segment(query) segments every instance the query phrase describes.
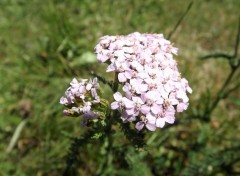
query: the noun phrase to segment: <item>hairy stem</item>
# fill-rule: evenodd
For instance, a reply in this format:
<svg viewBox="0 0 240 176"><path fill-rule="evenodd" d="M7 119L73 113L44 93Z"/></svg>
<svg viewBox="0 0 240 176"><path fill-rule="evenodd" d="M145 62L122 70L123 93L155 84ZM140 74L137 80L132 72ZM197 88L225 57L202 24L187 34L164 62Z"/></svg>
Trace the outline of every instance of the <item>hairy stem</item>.
<svg viewBox="0 0 240 176"><path fill-rule="evenodd" d="M118 78L118 73L115 73L114 83L113 84L112 89L114 93L117 92L119 86L118 83L119 85Z"/></svg>
<svg viewBox="0 0 240 176"><path fill-rule="evenodd" d="M112 149L113 141L112 134L111 129L112 131L112 125L113 117L112 119L110 115L108 118L107 126L105 131L107 143L106 151L106 155L104 159L104 162L101 168L99 173L96 175L100 176L104 174L108 167L110 162L110 160Z"/></svg>
<svg viewBox="0 0 240 176"><path fill-rule="evenodd" d="M71 144L67 158L66 167L64 171L63 176L71 176L76 175L76 164L78 160L79 150L80 147L88 143L91 139L95 133L95 131L91 130L93 131L90 131L86 132L82 138L74 138Z"/></svg>
<svg viewBox="0 0 240 176"><path fill-rule="evenodd" d="M111 82L106 80L106 79L99 75L94 72L91 72L91 74L95 77L97 77L99 81L100 81L104 84L107 84L111 89L112 87L112 83Z"/></svg>
<svg viewBox="0 0 240 176"><path fill-rule="evenodd" d="M105 158L104 162L98 175L100 176L104 174L104 173L108 167L111 155L113 143L112 132L112 125L114 121L114 119L115 119L119 118L117 116L118 112L115 110L116 111L111 111L108 115L106 119L107 121L107 126L105 132L105 133L107 137L107 142L108 144L106 150L107 150L107 154ZM116 72L115 75L113 83L111 87L114 93L118 91L119 84L118 79L118 75Z"/></svg>

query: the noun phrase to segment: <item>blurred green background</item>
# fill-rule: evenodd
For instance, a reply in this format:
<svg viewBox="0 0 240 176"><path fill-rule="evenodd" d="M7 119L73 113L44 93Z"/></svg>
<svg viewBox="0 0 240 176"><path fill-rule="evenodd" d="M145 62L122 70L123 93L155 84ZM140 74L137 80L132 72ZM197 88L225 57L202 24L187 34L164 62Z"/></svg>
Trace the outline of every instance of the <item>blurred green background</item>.
<svg viewBox="0 0 240 176"><path fill-rule="evenodd" d="M167 36L186 9L190 1L183 0L72 0L0 0L0 141L0 175L29 176L29 175L46 176L61 175L65 167L66 154L71 143L66 133L79 137L86 129L82 127L80 118L67 118L62 115L63 108L58 102L73 77L90 78L90 70L104 74L105 65L100 65L95 61L94 48L101 36L108 35L128 34L137 31L144 33L162 33ZM214 97L230 71L228 64L225 60L200 60L199 57L218 51L232 53L235 44L240 6L240 0L196 0L188 14L172 37L171 42L181 50L176 58L181 75L188 79L194 93L190 97L190 105L188 111L177 115L177 119L184 119L184 123L152 133L147 134L146 139L148 146L143 150L137 151L130 147L123 147L127 142L121 134L116 135L115 145L116 149L105 175L199 175L240 175L240 153L237 148L232 153L228 154L226 148L235 148L239 146L240 136L240 93L239 89L220 102L211 117L210 122L205 122L191 115L206 104L205 98L210 94ZM78 171L79 175L95 175L106 153L97 144L88 144L85 148L81 148ZM27 118L27 120L11 152L6 152L7 148L18 125ZM239 82L239 70L231 84ZM230 164L221 163L224 159L229 160Z"/></svg>

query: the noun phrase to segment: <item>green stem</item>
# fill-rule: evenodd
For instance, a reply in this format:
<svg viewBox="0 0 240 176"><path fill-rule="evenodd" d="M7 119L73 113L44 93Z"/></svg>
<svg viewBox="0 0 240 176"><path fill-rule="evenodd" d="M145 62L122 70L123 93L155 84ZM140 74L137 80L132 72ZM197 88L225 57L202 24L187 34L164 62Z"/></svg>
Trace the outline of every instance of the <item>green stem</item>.
<svg viewBox="0 0 240 176"><path fill-rule="evenodd" d="M167 38L169 41L172 36L176 31L178 27L179 27L183 20L190 10L194 2L194 0L190 1L189 5L188 5L186 10L177 22L175 26L172 31L168 34Z"/></svg>
<svg viewBox="0 0 240 176"><path fill-rule="evenodd" d="M234 52L233 58L234 56L234 58L238 56L238 50L240 39L240 15L239 17L238 28L236 40Z"/></svg>
<svg viewBox="0 0 240 176"><path fill-rule="evenodd" d="M66 167L64 171L63 176L69 176L76 175L77 166L76 165L78 161L79 152L79 148L82 146L87 144L91 139L95 133L95 132L96 131L92 130L87 132L82 136L84 137L78 138L74 138L71 144L67 158Z"/></svg>
<svg viewBox="0 0 240 176"><path fill-rule="evenodd" d="M229 84L237 69L235 68L233 68L225 81L223 85L217 94L217 97L216 98L209 109L206 111L205 116L207 115L209 117L216 107L221 99L223 99L224 92L228 84Z"/></svg>
<svg viewBox="0 0 240 176"><path fill-rule="evenodd" d="M96 175L100 176L104 174L109 165L110 161L111 154L112 150L113 141L112 134L111 129L112 131L112 122L113 120L111 119L114 119L109 116L107 119L108 119L107 126L105 132L105 133L107 136L107 145L106 150L107 154L106 152L106 158L105 156L104 162L98 174Z"/></svg>
<svg viewBox="0 0 240 176"><path fill-rule="evenodd" d="M106 80L105 78L100 76L94 72L92 70L91 74L95 77L97 77L99 81L100 81L104 84L107 84L111 89L112 87L112 83L111 82Z"/></svg>
<svg viewBox="0 0 240 176"><path fill-rule="evenodd" d="M115 73L114 83L113 84L112 89L114 93L117 92L119 86L118 83L119 85L118 80L118 75L119 74Z"/></svg>
<svg viewBox="0 0 240 176"><path fill-rule="evenodd" d="M105 133L107 137L108 144L106 149L107 151L107 156L105 158L104 162L98 175L101 176L106 170L107 169L110 162L110 160L112 149L113 144L112 131L112 125L114 121L114 119L117 119L117 113L119 113L115 110L116 111L110 111L110 112L107 116L107 126L105 132ZM115 75L114 81L111 87L114 93L118 91L119 84L118 79L118 75L116 72Z"/></svg>

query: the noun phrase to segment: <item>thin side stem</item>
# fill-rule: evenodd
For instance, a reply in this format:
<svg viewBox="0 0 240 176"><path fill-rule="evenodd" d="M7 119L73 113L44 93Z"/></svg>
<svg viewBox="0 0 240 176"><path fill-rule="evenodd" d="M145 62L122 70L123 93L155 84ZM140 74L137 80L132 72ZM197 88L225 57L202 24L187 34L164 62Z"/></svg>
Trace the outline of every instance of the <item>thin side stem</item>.
<svg viewBox="0 0 240 176"><path fill-rule="evenodd" d="M226 92L224 93L223 97L226 98L229 94L233 92L239 88L240 88L240 81L239 83L234 86L234 87L230 89Z"/></svg>
<svg viewBox="0 0 240 176"><path fill-rule="evenodd" d="M205 114L206 115L210 116L210 115L216 107L221 99L223 98L224 92L227 86L231 80L234 75L234 74L236 71L236 69L232 69L230 73L224 83L221 88L217 94L217 96L215 100L212 104L210 108Z"/></svg>
<svg viewBox="0 0 240 176"><path fill-rule="evenodd" d="M168 34L167 38L169 41L172 36L176 31L178 27L179 27L183 20L190 10L194 2L194 0L192 0L189 4L186 10L182 16L180 18L171 32Z"/></svg>
<svg viewBox="0 0 240 176"><path fill-rule="evenodd" d="M232 56L227 54L221 53L212 53L214 54L210 54L202 57L199 59L203 59L218 58L223 58L228 60L232 59Z"/></svg>
<svg viewBox="0 0 240 176"><path fill-rule="evenodd" d="M97 77L99 81L100 81L104 84L107 84L111 89L112 87L112 83L109 81L108 81L104 78L100 76L94 72L91 72L91 74L95 77Z"/></svg>
<svg viewBox="0 0 240 176"><path fill-rule="evenodd" d="M233 57L237 57L238 55L238 50L240 39L240 18L239 16L238 29L236 40L235 46L234 53Z"/></svg>

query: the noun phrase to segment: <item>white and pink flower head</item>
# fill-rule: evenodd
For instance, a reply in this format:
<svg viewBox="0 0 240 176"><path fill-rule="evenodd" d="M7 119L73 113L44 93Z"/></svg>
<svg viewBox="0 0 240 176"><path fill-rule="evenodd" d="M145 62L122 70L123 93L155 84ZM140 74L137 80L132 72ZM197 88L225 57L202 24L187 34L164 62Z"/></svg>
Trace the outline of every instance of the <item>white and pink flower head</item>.
<svg viewBox="0 0 240 176"><path fill-rule="evenodd" d="M63 110L63 114L67 116L76 116L83 115L83 124L85 124L88 119L91 119L96 118L100 115L91 107L100 103L100 98L98 94L99 84L97 78L89 79L91 80L83 79L79 81L75 78L70 82L70 87L66 90L65 95L66 96L62 96L60 100L60 104L64 105L67 109Z"/></svg>
<svg viewBox="0 0 240 176"><path fill-rule="evenodd" d="M192 89L189 87L188 82L185 78L182 78L178 70L176 61L174 60L173 55L177 55L178 49L173 46L170 41L164 39L163 34L141 34L137 32L125 36L121 35L117 36L105 36L100 39L100 41L95 48L97 55L97 60L102 63L104 62L108 63L107 72L116 72L118 75L118 81L123 84L123 88L124 96L119 92L117 92L113 95L115 100L111 105L112 110L116 109L121 113L121 117L124 122L134 122L138 131L142 130L145 126L149 131L154 131L158 128L163 128L166 123L173 124L175 120L175 112L181 112L187 109L189 99L186 92L192 93ZM67 99L63 99L63 103L69 103L73 101L71 94ZM93 83L89 83L92 85L86 87L92 87Z"/></svg>

